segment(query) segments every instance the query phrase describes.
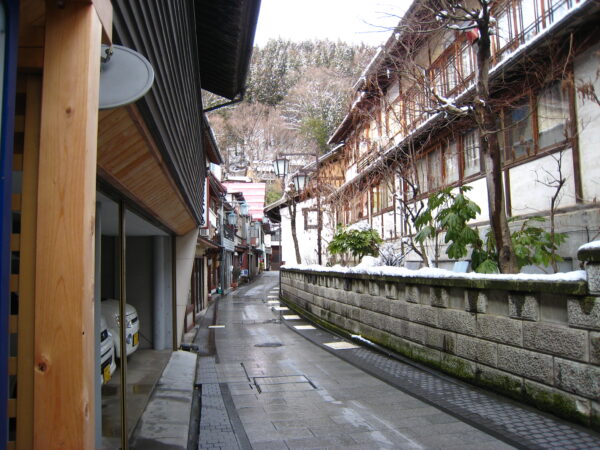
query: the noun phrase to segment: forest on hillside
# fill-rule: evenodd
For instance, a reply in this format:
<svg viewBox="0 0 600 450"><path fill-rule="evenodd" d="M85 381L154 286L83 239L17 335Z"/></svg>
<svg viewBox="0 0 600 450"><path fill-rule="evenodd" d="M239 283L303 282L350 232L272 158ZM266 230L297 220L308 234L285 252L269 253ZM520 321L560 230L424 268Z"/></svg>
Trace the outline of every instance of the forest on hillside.
<svg viewBox="0 0 600 450"><path fill-rule="evenodd" d="M255 181L263 181L277 153L305 153L307 158L295 157L295 164L311 162L316 152L324 153L328 150L327 141L349 110L352 87L374 54L374 48L363 45L353 45L342 42L320 41L293 42L280 39L270 41L263 47L254 47L244 101L234 106L218 109L210 113L208 117L224 160L224 173L249 176ZM205 94L205 108L223 101Z"/></svg>

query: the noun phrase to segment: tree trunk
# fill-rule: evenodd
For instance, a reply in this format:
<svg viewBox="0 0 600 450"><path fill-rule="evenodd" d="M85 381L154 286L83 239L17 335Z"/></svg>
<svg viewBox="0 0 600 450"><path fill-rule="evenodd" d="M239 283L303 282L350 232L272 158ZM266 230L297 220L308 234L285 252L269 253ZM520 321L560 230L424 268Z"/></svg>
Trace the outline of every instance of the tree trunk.
<svg viewBox="0 0 600 450"><path fill-rule="evenodd" d="M291 228L292 236L294 244L296 259L296 264L301 264L301 260L298 241L296 229L296 205L294 197L295 193L292 191L291 196L290 212L291 224Z"/></svg>
<svg viewBox="0 0 600 450"><path fill-rule="evenodd" d="M491 56L489 13L487 2L480 2L482 9L478 23L480 37L477 46L477 72L476 97L474 103L474 108L477 122L480 132L480 145L485 167L490 223L496 243L499 267L502 273L517 273L519 269L515 253L513 249L510 231L506 214L505 201L503 192L501 151L497 136L497 114L490 105L489 81L489 72Z"/></svg>

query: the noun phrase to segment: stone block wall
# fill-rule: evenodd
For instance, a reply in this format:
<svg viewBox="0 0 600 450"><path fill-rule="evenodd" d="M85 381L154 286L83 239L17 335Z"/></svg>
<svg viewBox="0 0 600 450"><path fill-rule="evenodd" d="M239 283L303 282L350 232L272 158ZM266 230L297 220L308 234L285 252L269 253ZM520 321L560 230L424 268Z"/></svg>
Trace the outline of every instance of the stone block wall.
<svg viewBox="0 0 600 450"><path fill-rule="evenodd" d="M314 270L281 269L281 299L292 308L325 326L347 335L358 335L407 357L426 364L467 381L524 401L561 416L600 429L600 297L600 292L588 290L587 282L555 282L512 280L453 278L428 278L358 274Z"/></svg>

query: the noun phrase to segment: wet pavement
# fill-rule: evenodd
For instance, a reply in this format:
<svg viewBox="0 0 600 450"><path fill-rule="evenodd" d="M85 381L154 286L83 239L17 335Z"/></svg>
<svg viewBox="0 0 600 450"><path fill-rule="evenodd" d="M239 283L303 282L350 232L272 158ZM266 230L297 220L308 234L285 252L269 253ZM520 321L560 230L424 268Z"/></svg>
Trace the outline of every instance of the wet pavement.
<svg viewBox="0 0 600 450"><path fill-rule="evenodd" d="M266 272L256 281L218 300L201 326L195 343L200 350L196 386L201 398L198 441L192 448L250 449L351 448L373 449L380 448L496 449L511 448L600 448L600 437L591 431L518 403L471 386L399 357L343 339L316 327L278 301L278 272Z"/></svg>
<svg viewBox="0 0 600 450"><path fill-rule="evenodd" d="M157 351L157 350L140 349L128 357L127 366L127 387L126 391L127 401L127 414L128 436L132 434L134 429L146 407L152 392L171 356L172 352L168 350ZM121 443L121 407L120 398L121 394L120 381L120 367L116 369L110 381L101 387L102 397L102 437L101 448L119 448Z"/></svg>

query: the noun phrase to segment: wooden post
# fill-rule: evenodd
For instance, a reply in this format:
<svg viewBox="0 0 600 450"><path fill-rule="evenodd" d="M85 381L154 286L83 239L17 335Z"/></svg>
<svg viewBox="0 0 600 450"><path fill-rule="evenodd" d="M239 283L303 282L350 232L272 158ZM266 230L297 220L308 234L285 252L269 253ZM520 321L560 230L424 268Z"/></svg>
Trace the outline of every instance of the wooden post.
<svg viewBox="0 0 600 450"><path fill-rule="evenodd" d="M90 449L95 447L94 406L94 315L94 240L98 107L100 64L101 25L93 4L48 1L46 13L45 52L43 73L38 192L35 304L34 405L34 448L67 448Z"/></svg>
<svg viewBox="0 0 600 450"><path fill-rule="evenodd" d="M31 75L27 78L23 170L22 204L21 215L21 237L19 285L18 337L17 408L17 419L16 442L18 450L27 450L33 448L33 383L34 349L35 260L36 256L37 209L40 125L41 91L42 79L37 75Z"/></svg>

